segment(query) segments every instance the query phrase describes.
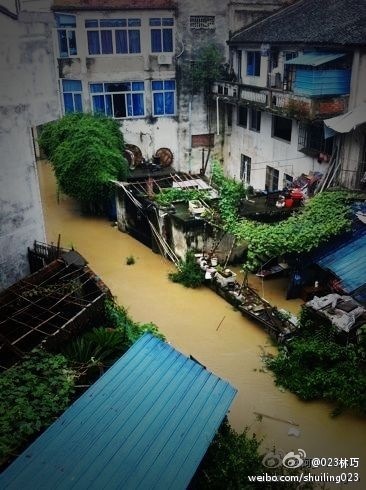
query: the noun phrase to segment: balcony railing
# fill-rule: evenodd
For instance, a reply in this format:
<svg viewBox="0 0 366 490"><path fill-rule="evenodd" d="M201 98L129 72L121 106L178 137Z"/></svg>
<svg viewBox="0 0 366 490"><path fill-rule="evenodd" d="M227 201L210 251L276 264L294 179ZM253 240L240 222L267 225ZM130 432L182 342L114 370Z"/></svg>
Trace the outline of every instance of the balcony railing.
<svg viewBox="0 0 366 490"><path fill-rule="evenodd" d="M273 88L268 88L256 87L230 82L217 82L213 85L212 94L219 97L235 103L243 102L249 105L254 105L265 110L291 118L312 120L318 118L325 118L337 115L347 111L348 100L348 96L318 97L315 98L297 95L289 91Z"/></svg>

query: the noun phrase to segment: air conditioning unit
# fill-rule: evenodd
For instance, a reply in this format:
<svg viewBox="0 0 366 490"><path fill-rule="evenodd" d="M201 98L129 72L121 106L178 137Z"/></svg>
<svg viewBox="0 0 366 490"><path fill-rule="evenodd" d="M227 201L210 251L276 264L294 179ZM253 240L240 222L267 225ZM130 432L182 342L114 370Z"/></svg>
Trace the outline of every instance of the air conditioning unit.
<svg viewBox="0 0 366 490"><path fill-rule="evenodd" d="M159 66L160 65L168 65L172 64L173 60L173 56L172 54L160 53L162 54L158 54L158 58L157 58Z"/></svg>

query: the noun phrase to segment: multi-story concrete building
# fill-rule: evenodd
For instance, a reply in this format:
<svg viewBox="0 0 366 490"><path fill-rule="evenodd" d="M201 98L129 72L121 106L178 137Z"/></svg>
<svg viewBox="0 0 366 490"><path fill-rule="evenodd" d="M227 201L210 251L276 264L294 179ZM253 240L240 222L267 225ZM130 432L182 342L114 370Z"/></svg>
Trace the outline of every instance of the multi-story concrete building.
<svg viewBox="0 0 366 490"><path fill-rule="evenodd" d="M0 184L0 289L8 286L28 273L27 248L36 240L45 241L44 225L39 190L32 129L39 125L60 117L59 99L52 47L52 34L53 18L48 1L9 2L0 8L0 144L1 151Z"/></svg>
<svg viewBox="0 0 366 490"><path fill-rule="evenodd" d="M366 1L331 0L319 3L315 0L301 0L292 5L279 11L231 36L229 42L231 62L236 75L236 82L217 83L213 89L221 121L220 136L216 138L216 148L222 148L222 158L228 173L258 188L273 190L280 189L290 183L297 176L314 172L326 173L330 161L332 171L339 167L342 141L324 126L324 120L347 112L350 100L364 101L364 95L354 93L356 88L364 86L359 78L364 78L364 69L357 53L364 50L366 41L365 13ZM359 140L364 139L365 127L358 130ZM360 160L360 152L353 147L352 151L359 154L352 159ZM345 158L344 165L351 165ZM357 168L357 163L353 162L353 169Z"/></svg>
<svg viewBox="0 0 366 490"><path fill-rule="evenodd" d="M119 119L126 142L138 146L145 158L151 158L159 147L169 147L174 155L174 165L177 169L197 172L201 164L201 150L211 145L213 136L202 97L191 95L182 82L182 71L194 58L197 47L213 43L221 50L224 61L228 56L227 40L230 32L259 18L286 4L288 0L240 0L236 2L207 0L196 2L189 0L135 0L130 2L126 0L54 0L2 0L0 7L0 111L1 165L0 182L0 288L7 286L28 272L26 253L33 240L45 240L43 219L35 161L37 152L37 127L60 117L63 113L83 110L103 113Z"/></svg>
<svg viewBox="0 0 366 490"><path fill-rule="evenodd" d="M104 113L120 120L126 143L138 146L146 159L150 159L159 147L169 147L175 156L174 165L179 170L198 171L201 163L201 148L210 146L213 136L203 97L191 94L185 84L184 70L195 58L198 48L209 44L217 46L222 53L223 61L227 60L228 48L226 43L231 25L236 26L239 20L243 25L279 7L285 1L277 0L256 2L240 1L234 5L229 2L218 3L208 0L199 3L188 0L175 1L169 0L106 1L96 0L87 3L80 0L55 0L53 6L56 22L55 50L57 54L57 69L59 76L59 86L64 112L80 110Z"/></svg>

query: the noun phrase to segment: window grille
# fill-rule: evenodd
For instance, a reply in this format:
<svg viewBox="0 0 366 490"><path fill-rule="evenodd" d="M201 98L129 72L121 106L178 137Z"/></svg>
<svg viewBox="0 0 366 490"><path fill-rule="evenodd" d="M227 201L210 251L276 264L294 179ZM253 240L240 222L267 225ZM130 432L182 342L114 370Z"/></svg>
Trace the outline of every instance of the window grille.
<svg viewBox="0 0 366 490"><path fill-rule="evenodd" d="M215 16L190 16L190 28L193 29L215 29Z"/></svg>

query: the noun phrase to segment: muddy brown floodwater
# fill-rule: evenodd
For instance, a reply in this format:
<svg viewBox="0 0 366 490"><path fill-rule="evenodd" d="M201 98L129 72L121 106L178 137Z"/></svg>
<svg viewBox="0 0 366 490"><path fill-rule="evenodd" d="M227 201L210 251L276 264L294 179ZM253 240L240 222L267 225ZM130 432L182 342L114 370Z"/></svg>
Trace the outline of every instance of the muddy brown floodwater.
<svg viewBox="0 0 366 490"><path fill-rule="evenodd" d="M39 162L39 174L48 241L56 242L60 232L63 247L74 246L89 262L92 269L104 280L120 303L126 306L134 319L143 322L153 321L177 349L188 355L192 355L214 373L227 380L239 390L229 414L229 421L236 430L241 431L247 426L260 437L264 437L263 450L277 448L287 452L292 450L303 449L309 457L360 458L360 467L342 469L337 472L358 472L363 478L361 484L353 484L346 488L366 489L366 452L365 448L366 420L348 413L334 418L330 416L332 406L322 402L303 402L290 392L282 392L275 385L270 373L264 372L260 356L262 349L274 350L267 336L261 328L245 318L222 299L209 289L190 290L169 281L167 275L173 268L172 264L128 235L120 232L103 218L81 216L77 204L63 195L58 199L52 170L48 164ZM284 282L280 279L268 280L262 284L256 277L250 277L250 284L274 304L296 313L302 302L298 300L286 301L284 297ZM287 435L291 425L285 421L291 421L298 424L299 437ZM126 265L126 258L132 254L137 262L131 266ZM266 415L260 421L254 412ZM324 472L329 472L331 468L324 468Z"/></svg>

